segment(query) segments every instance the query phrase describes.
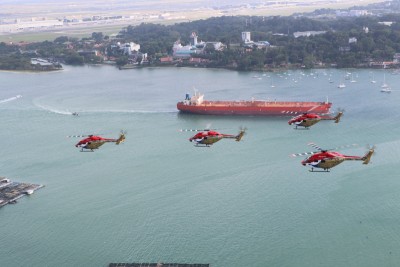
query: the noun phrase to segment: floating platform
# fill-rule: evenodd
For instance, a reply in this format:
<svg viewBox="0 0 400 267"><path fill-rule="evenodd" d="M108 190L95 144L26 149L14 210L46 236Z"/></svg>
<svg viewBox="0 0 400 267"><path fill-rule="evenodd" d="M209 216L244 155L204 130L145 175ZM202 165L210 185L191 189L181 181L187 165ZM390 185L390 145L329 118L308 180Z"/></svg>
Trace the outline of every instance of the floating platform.
<svg viewBox="0 0 400 267"><path fill-rule="evenodd" d="M110 262L109 267L209 267L209 264L195 264L177 263L111 263Z"/></svg>
<svg viewBox="0 0 400 267"><path fill-rule="evenodd" d="M33 184L16 182L12 181L11 180L4 177L0 177L0 208L8 204L13 204L17 203L17 200L25 195L29 195L33 194L33 192L45 186L43 185Z"/></svg>

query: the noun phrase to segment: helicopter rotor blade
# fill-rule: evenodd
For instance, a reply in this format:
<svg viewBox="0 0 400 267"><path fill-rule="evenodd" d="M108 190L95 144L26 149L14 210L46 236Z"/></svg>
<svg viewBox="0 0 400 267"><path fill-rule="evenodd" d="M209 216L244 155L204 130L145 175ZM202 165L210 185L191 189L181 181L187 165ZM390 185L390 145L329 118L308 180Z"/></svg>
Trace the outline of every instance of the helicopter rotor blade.
<svg viewBox="0 0 400 267"><path fill-rule="evenodd" d="M337 108L337 113L341 112L344 113L345 111L345 109L343 108L339 108L341 107Z"/></svg>
<svg viewBox="0 0 400 267"><path fill-rule="evenodd" d="M318 152L305 152L301 153L295 153L290 155L291 157L295 157L302 156L312 155L316 153L320 153Z"/></svg>
<svg viewBox="0 0 400 267"><path fill-rule="evenodd" d="M184 132L195 132L204 131L208 131L211 129L180 129L177 131Z"/></svg>
<svg viewBox="0 0 400 267"><path fill-rule="evenodd" d="M65 137L69 138L76 138L87 137L90 135L70 135Z"/></svg>
<svg viewBox="0 0 400 267"><path fill-rule="evenodd" d="M336 147L329 149L327 150L335 150L354 147L360 146L357 144L347 144L349 145L344 145Z"/></svg>
<svg viewBox="0 0 400 267"><path fill-rule="evenodd" d="M177 131L182 132L198 132L209 131L214 130L212 131L222 130L229 129L227 128L206 128L204 129L180 129Z"/></svg>
<svg viewBox="0 0 400 267"><path fill-rule="evenodd" d="M312 143L309 143L308 145L317 149L321 151L329 151L341 149L345 148L356 147L359 145L357 144L351 144L339 146L332 148L328 149L324 149L320 147L314 143L310 142Z"/></svg>
<svg viewBox="0 0 400 267"><path fill-rule="evenodd" d="M308 110L307 112L310 112L315 109L319 107L319 105L317 105L313 107Z"/></svg>
<svg viewBox="0 0 400 267"><path fill-rule="evenodd" d="M298 115L303 113L304 112L290 111L281 111L282 115L283 114L294 116Z"/></svg>
<svg viewBox="0 0 400 267"><path fill-rule="evenodd" d="M312 143L308 143L309 146L316 148L316 149L322 151L323 150L325 149L323 149L314 143L310 142Z"/></svg>
<svg viewBox="0 0 400 267"><path fill-rule="evenodd" d="M85 134L75 135L71 135L65 136L68 138L79 138L93 136L101 136L106 134L102 133L93 133L91 134Z"/></svg>

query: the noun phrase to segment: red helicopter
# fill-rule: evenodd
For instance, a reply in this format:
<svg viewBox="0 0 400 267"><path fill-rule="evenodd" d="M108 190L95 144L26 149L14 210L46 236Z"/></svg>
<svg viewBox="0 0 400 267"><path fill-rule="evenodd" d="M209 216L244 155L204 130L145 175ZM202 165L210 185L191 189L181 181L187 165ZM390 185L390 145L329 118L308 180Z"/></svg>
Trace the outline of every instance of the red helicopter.
<svg viewBox="0 0 400 267"><path fill-rule="evenodd" d="M190 142L195 142L195 146L199 147L202 146L208 147L221 140L225 138L228 139L235 139L235 141L239 142L242 138L245 133L246 129L247 128L241 128L238 134L236 135L227 134L223 134L211 129L198 130L194 129L182 129L180 130L181 132L186 131L198 131L200 132L196 134L190 138L189 139Z"/></svg>
<svg viewBox="0 0 400 267"><path fill-rule="evenodd" d="M293 154L290 156L294 157L307 155L311 155L304 160L300 163L304 166L312 166L310 172L314 172L314 167L315 168L320 168L324 171L315 171L316 172L329 172L331 168L332 168L347 160L352 160L363 161L363 164L368 164L371 158L375 151L375 147L369 148L367 152L364 156L353 156L345 155L340 153L325 149L320 148L320 147L313 143L308 144L320 151L314 152L309 152ZM356 145L343 146L345 147L356 146Z"/></svg>
<svg viewBox="0 0 400 267"><path fill-rule="evenodd" d="M94 149L97 149L104 144L108 142L113 142L117 145L124 142L126 133L121 131L120 136L116 139L106 138L100 137L102 136L90 135L86 135L68 136L71 137L86 137L78 142L75 146L81 148L80 152L88 151L93 152Z"/></svg>
<svg viewBox="0 0 400 267"><path fill-rule="evenodd" d="M334 120L335 123L339 123L340 119L343 114L343 110L341 110L334 116L324 115L320 115L313 113L309 113L307 112L292 118L288 121L288 125L295 124L295 128L296 130L298 126L304 127L304 129L307 129L322 120Z"/></svg>

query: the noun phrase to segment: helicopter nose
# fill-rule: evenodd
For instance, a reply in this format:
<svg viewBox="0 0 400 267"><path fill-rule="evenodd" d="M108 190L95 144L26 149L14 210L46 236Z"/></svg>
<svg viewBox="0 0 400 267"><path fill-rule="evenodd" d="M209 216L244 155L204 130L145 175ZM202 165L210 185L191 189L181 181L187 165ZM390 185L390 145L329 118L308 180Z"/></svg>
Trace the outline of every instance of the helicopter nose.
<svg viewBox="0 0 400 267"><path fill-rule="evenodd" d="M304 161L303 161L300 163L304 166L306 166L306 162Z"/></svg>

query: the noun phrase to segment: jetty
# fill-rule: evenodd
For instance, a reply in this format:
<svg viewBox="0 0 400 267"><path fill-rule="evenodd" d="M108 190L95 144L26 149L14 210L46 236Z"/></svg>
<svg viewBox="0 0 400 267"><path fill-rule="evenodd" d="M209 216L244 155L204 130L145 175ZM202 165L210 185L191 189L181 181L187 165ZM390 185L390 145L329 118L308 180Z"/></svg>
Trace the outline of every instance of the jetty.
<svg viewBox="0 0 400 267"><path fill-rule="evenodd" d="M109 267L209 267L209 264L196 264L178 263L111 263L110 262Z"/></svg>
<svg viewBox="0 0 400 267"><path fill-rule="evenodd" d="M0 208L8 204L13 204L17 203L17 200L22 197L26 195L31 195L35 191L45 186L43 185L33 184L17 182L11 180L4 177L0 177Z"/></svg>

